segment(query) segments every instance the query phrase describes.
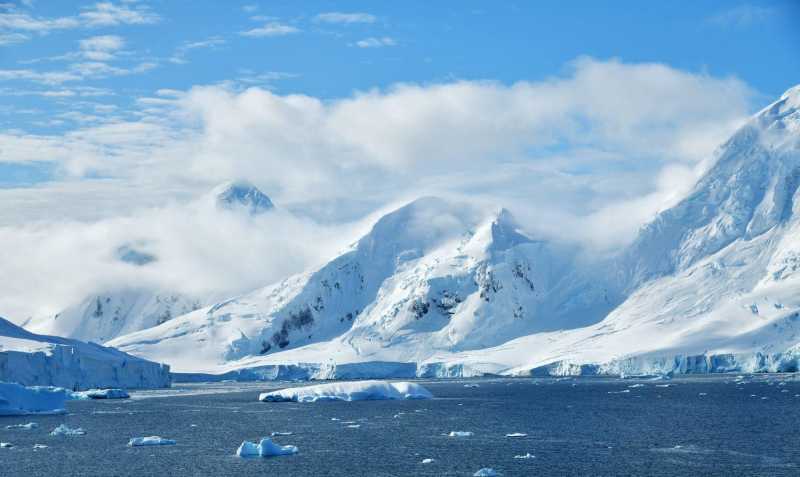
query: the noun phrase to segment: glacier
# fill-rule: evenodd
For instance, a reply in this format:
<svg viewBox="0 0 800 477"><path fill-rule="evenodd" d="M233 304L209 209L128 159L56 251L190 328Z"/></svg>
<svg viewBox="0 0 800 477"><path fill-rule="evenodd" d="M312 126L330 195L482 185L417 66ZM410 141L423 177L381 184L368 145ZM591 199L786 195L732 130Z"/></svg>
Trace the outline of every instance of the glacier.
<svg viewBox="0 0 800 477"><path fill-rule="evenodd" d="M5 320L0 317L0 381L13 382L28 386L55 386L73 390L82 390L94 388L149 388L170 387L171 379L169 366L133 356L112 348L60 337L34 334Z"/></svg>

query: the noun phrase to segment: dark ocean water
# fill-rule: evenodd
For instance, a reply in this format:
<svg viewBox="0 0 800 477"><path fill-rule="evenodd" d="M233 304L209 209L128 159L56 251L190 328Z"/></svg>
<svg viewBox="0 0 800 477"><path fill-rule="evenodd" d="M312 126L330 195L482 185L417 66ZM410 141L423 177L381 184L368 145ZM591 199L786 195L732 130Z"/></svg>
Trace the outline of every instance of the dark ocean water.
<svg viewBox="0 0 800 477"><path fill-rule="evenodd" d="M483 467L490 467L505 476L563 475L610 476L800 475L800 382L789 376L749 376L737 383L732 376L654 381L598 379L537 380L525 379L424 382L437 398L427 401L326 402L307 404L257 402L258 392L281 384L227 384L180 386L169 392L144 392L132 400L69 402L69 415L0 418L0 441L14 443L13 449L0 449L0 475L7 476L410 476L470 476ZM274 441L299 446L298 455L255 460L235 458L235 450L243 440L255 440L272 432L292 432ZM152 448L127 448L130 437L156 435L177 440L176 446ZM61 423L87 431L83 437L50 437L49 432ZM7 425L34 421L40 426L32 431L6 430ZM450 431L473 431L471 437L446 437ZM507 433L526 433L527 437L509 438ZM513 457L530 453L535 457L521 460ZM46 449L32 450L36 443L48 445ZM421 464L424 458L436 459L432 464ZM465 387L464 383L476 383L480 387Z"/></svg>

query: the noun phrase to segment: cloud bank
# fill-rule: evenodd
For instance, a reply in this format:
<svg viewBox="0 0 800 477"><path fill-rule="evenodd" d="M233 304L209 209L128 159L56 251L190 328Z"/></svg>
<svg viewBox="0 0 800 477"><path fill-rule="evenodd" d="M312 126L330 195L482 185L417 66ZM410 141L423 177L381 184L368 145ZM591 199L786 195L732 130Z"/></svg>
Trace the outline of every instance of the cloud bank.
<svg viewBox="0 0 800 477"><path fill-rule="evenodd" d="M605 254L627 243L644 222L685 194L713 158L713 150L752 112L754 93L742 81L681 71L662 64L634 64L583 57L569 64L560 77L509 84L487 81L457 81L429 84L399 84L384 90L362 91L345 98L323 99L305 95L280 95L261 88L239 89L217 85L139 98L136 120L100 122L53 137L7 132L1 135L0 161L19 165L50 163L55 180L32 189L0 189L0 248L17 252L1 260L0 269L16 279L0 288L0 314L19 320L36 313L56 310L109 283L141 281L200 294L212 291L238 292L304 269L353 239L369 214L423 194L464 198L487 207L508 206L530 231L545 238L573 242ZM290 213L277 215L267 224L239 223L207 213L187 212L187 203L224 180L247 177ZM163 259L151 274L113 262L108 252L125 240L155 242Z"/></svg>

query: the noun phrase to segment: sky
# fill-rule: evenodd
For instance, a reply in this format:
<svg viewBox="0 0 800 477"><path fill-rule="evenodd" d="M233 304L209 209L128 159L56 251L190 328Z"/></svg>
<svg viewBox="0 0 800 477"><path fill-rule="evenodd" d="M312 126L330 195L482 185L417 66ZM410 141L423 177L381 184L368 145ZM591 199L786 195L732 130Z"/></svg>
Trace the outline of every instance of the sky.
<svg viewBox="0 0 800 477"><path fill-rule="evenodd" d="M0 285L0 315L16 320L56 311L106 287L157 287L199 295L235 293L276 280L325 260L356 237L379 214L424 194L449 196L491 208L508 207L527 230L546 239L571 242L604 256L625 246L643 223L682 197L714 160L714 151L743 121L800 81L800 5L797 1L589 2L491 2L487 1L351 2L132 0L75 2L0 0L0 251L0 272L15 279ZM222 181L248 178L272 198L281 213L259 221L232 219L202 208L209 190ZM115 263L113 251L128 242L147 243L163 258L148 273ZM293 230L295 237L265 233L263 228Z"/></svg>

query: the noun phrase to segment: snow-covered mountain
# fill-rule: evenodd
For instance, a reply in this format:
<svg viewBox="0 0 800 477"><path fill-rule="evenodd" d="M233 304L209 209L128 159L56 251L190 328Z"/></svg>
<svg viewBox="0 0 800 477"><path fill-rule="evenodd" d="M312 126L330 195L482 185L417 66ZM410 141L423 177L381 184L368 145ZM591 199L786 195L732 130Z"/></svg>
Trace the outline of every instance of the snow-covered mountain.
<svg viewBox="0 0 800 477"><path fill-rule="evenodd" d="M211 194L216 204L220 209L231 210L241 210L251 215L257 215L274 209L274 205L269 197L252 184L245 180L237 180L224 183L212 190Z"/></svg>
<svg viewBox="0 0 800 477"><path fill-rule="evenodd" d="M795 369L800 355L800 202L796 194L800 183L800 87L795 87L755 116L719 148L713 165L684 200L662 213L642 229L634 243L609 264L595 264L594 268L577 267L573 251L533 239L520 231L506 210L486 218L462 205L430 198L418 200L383 217L353 248L321 268L237 298L192 313L156 327L116 339L113 343L135 354L172 363L178 370L215 372L285 363L416 362L419 374L507 373L644 372Z"/></svg>
<svg viewBox="0 0 800 477"><path fill-rule="evenodd" d="M15 382L28 386L34 385L57 386L75 390L95 388L146 388L169 387L171 380L169 367L129 355L114 349L94 344L59 337L33 334L0 317L0 382Z"/></svg>
<svg viewBox="0 0 800 477"><path fill-rule="evenodd" d="M183 316L163 325L113 340L110 344L138 355L154 357L167 361L183 371L207 371L228 363L255 356L267 357L316 343L334 344L355 356L373 356L405 361L423 360L438 350L481 349L590 313L603 313L612 307L606 290L580 280L570 273L571 250L559 250L547 243L531 239L519 230L510 213L503 209L487 217L465 205L434 198L422 198L384 216L352 248L316 271L296 276L254 292ZM565 298L559 289L583 288L580 297Z"/></svg>
<svg viewBox="0 0 800 477"><path fill-rule="evenodd" d="M25 328L37 333L42 333L101 343L122 335L159 325L175 317L188 313L201 307L201 301L178 293L163 292L145 288L124 288L116 291L91 295L79 303L69 307L53 316L31 321Z"/></svg>

